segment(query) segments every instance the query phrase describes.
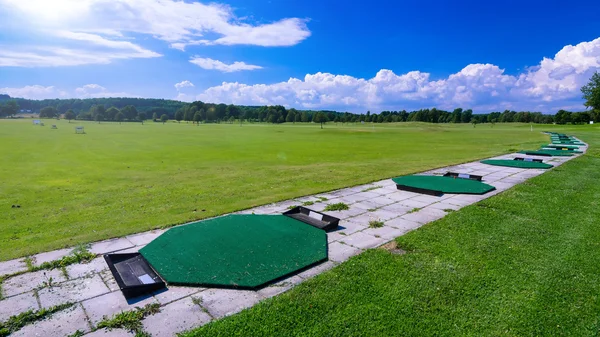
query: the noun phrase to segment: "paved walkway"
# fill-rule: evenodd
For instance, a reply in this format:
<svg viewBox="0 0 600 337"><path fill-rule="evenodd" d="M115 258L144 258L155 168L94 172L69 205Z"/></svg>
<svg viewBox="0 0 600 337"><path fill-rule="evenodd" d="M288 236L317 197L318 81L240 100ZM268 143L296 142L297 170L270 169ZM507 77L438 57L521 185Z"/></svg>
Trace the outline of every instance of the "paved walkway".
<svg viewBox="0 0 600 337"><path fill-rule="evenodd" d="M438 197L397 190L395 184L389 179L369 184L291 200L247 210L239 213L280 214L292 206L308 201L316 202L310 208L321 212L330 203L343 202L349 205L349 210L326 213L341 219L339 230L328 234L329 248L329 261L257 291L181 287L169 286L168 290L127 303L119 290L101 254L113 252L135 252L161 234L163 230L157 230L92 244L90 250L100 256L89 263L72 265L66 268L66 274L58 270L31 272L7 279L2 285L4 299L0 301L0 322L29 309L37 310L68 302L77 302L75 306L15 332L12 336L66 336L79 330L89 337L106 336L133 336L124 330L94 330L95 326L104 317L151 303L160 303L160 312L143 321L145 330L155 336L169 336L235 313L252 306L262 300L284 292L303 281L331 268L366 249L377 247L427 223L444 217L449 210L456 210L490 197L530 178L541 174L546 170L512 168L486 165L477 161L428 171L422 174L440 175L448 171L481 175L484 182L496 187L495 191L482 195L462 195L448 194ZM0 262L0 275L27 270L24 259ZM72 250L64 249L32 256L34 265L60 258L69 254ZM527 156L541 159L556 166L576 157L547 157ZM368 224L371 219L385 222L382 228L369 228ZM519 154L508 154L493 159L509 159L526 156ZM580 147L585 153L587 147ZM51 279L52 287L47 286ZM324 202L319 198L328 198Z"/></svg>

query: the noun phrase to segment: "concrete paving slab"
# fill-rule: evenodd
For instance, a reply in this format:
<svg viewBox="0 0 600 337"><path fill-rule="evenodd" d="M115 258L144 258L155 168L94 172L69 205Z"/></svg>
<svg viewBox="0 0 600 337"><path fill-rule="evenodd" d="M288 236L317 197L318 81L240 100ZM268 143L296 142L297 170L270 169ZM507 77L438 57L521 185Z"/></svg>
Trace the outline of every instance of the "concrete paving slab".
<svg viewBox="0 0 600 337"><path fill-rule="evenodd" d="M194 303L191 298L187 297L169 304L161 308L161 312L146 318L142 321L144 329L153 336L168 337L175 336L179 333L192 328L201 326L209 322L211 318L200 306Z"/></svg>
<svg viewBox="0 0 600 337"><path fill-rule="evenodd" d="M120 289L110 270L106 269L108 270L104 270L101 272L99 274L103 282L106 284L110 291L115 291L120 290Z"/></svg>
<svg viewBox="0 0 600 337"><path fill-rule="evenodd" d="M206 289L201 287L188 287L172 286L168 286L168 289L165 291L161 291L154 294L154 296L158 301L162 305L178 300L182 298L190 296L195 294Z"/></svg>
<svg viewBox="0 0 600 337"><path fill-rule="evenodd" d="M338 190L327 192L327 194L334 197L335 198L340 198L353 194L357 193L360 190L354 189L340 189L342 190Z"/></svg>
<svg viewBox="0 0 600 337"><path fill-rule="evenodd" d="M387 240L388 241L394 239L399 236L400 236L405 233L405 230L396 228L389 226L383 226L385 227L377 228L369 228L360 233L362 233L367 234L375 237L379 237Z"/></svg>
<svg viewBox="0 0 600 337"><path fill-rule="evenodd" d="M138 301L129 303L120 291L105 294L82 302L82 304L93 326L97 325L102 320L105 318L111 318L115 315L121 312L134 310L137 307L142 307L151 303L157 303L157 300L153 297L148 297L142 298Z"/></svg>
<svg viewBox="0 0 600 337"><path fill-rule="evenodd" d="M365 210L360 208L354 207L350 205L348 210L338 211L323 211L323 213L343 220L360 214L365 213Z"/></svg>
<svg viewBox="0 0 600 337"><path fill-rule="evenodd" d="M118 239L113 239L99 242L92 244L89 251L95 254L103 254L125 249L130 248L135 245L126 238L116 238Z"/></svg>
<svg viewBox="0 0 600 337"><path fill-rule="evenodd" d="M23 274L7 279L2 286L4 295L8 297L27 292L39 287L43 286L46 281L52 284L56 284L67 280L61 271L62 270L55 269L53 270L43 270Z"/></svg>
<svg viewBox="0 0 600 337"><path fill-rule="evenodd" d="M398 202L402 205L409 206L413 208L422 208L427 206L432 203L430 202L424 202L412 199L408 199Z"/></svg>
<svg viewBox="0 0 600 337"><path fill-rule="evenodd" d="M445 216L447 213L441 210L433 208L427 207L415 212L403 215L401 218L411 221L423 224L437 220Z"/></svg>
<svg viewBox="0 0 600 337"><path fill-rule="evenodd" d="M298 274L298 276L302 277L304 279L308 279L331 269L337 265L338 264L332 261L326 261L314 267L304 271Z"/></svg>
<svg viewBox="0 0 600 337"><path fill-rule="evenodd" d="M448 209L453 210L457 210L463 207L457 205L451 204L443 201L441 202L432 204L429 206L427 207L430 207L442 210L446 210Z"/></svg>
<svg viewBox="0 0 600 337"><path fill-rule="evenodd" d="M38 266L45 262L49 262L51 261L58 260L68 255L70 255L73 249L68 248L70 249L62 249L43 253L32 256L32 261L34 266Z"/></svg>
<svg viewBox="0 0 600 337"><path fill-rule="evenodd" d="M339 201L335 201L339 199L335 199L334 201L320 202L316 203L312 205L308 205L304 206L314 211L321 212L323 212L325 208L326 206L327 208L328 203L336 203Z"/></svg>
<svg viewBox="0 0 600 337"><path fill-rule="evenodd" d="M16 260L12 260L0 262L0 276L7 275L27 270L27 266L23 259L14 259Z"/></svg>
<svg viewBox="0 0 600 337"><path fill-rule="evenodd" d="M106 262L103 257L98 257L87 263L75 264L66 267L67 273L71 279L79 278L94 275L92 274L98 273L104 270L108 270L108 266Z"/></svg>
<svg viewBox="0 0 600 337"><path fill-rule="evenodd" d="M337 241L346 237L346 234L340 231L333 231L335 232L331 232L327 233L327 237L328 243L331 243Z"/></svg>
<svg viewBox="0 0 600 337"><path fill-rule="evenodd" d="M40 310L39 306L33 292L29 292L23 294L4 299L0 301L0 322L7 321L9 317L16 315L29 310Z"/></svg>
<svg viewBox="0 0 600 337"><path fill-rule="evenodd" d="M387 221L400 216L406 213L407 212L399 212L381 209L371 212L369 212L369 215L381 221Z"/></svg>
<svg viewBox="0 0 600 337"><path fill-rule="evenodd" d="M363 201L369 199L366 197L362 196L357 193L339 198L339 201L348 204L352 204Z"/></svg>
<svg viewBox="0 0 600 337"><path fill-rule="evenodd" d="M330 260L337 262L342 262L346 260L355 255L359 254L362 250L349 245L338 242L332 242L328 247L328 256Z"/></svg>
<svg viewBox="0 0 600 337"><path fill-rule="evenodd" d="M395 203L396 201L385 196L379 196L379 197L368 199L367 202L373 203L377 205L379 206L377 207L382 207Z"/></svg>
<svg viewBox="0 0 600 337"><path fill-rule="evenodd" d="M41 289L38 293L42 307L49 307L69 302L78 302L98 296L108 293L109 290L98 274L89 278L82 278L64 282L56 286Z"/></svg>
<svg viewBox="0 0 600 337"><path fill-rule="evenodd" d="M396 192L386 195L386 197L395 201L401 201L415 197L419 196L420 194L415 193L406 191L402 191L398 190Z"/></svg>
<svg viewBox="0 0 600 337"><path fill-rule="evenodd" d="M53 314L49 318L24 327L20 330L11 334L11 337L30 337L34 336L53 337L63 337L74 333L78 330L84 333L90 331L90 328L85 313L80 304L74 306L65 310Z"/></svg>
<svg viewBox="0 0 600 337"><path fill-rule="evenodd" d="M363 228L367 228L369 226L369 222L375 220L377 220L377 217L372 215L371 213L367 213L351 218L347 219L348 221L359 225L363 227ZM349 234L351 233L347 233L345 234Z"/></svg>
<svg viewBox="0 0 600 337"><path fill-rule="evenodd" d="M422 226L420 223L408 220L401 217L389 221L384 225L394 227L405 231L406 232L416 229Z"/></svg>
<svg viewBox="0 0 600 337"><path fill-rule="evenodd" d="M259 302L261 299L260 295L256 292L243 290L221 289L208 289L194 296L201 299L201 305L208 310L212 317L216 318L220 318L234 314Z"/></svg>
<svg viewBox="0 0 600 337"><path fill-rule="evenodd" d="M439 201L442 200L440 196L421 195L410 199L411 200L422 202L428 204L434 203Z"/></svg>
<svg viewBox="0 0 600 337"><path fill-rule="evenodd" d="M127 330L121 329L111 329L113 330L105 329L101 329L84 335L86 337L130 337L134 336L134 333L128 332Z"/></svg>
<svg viewBox="0 0 600 337"><path fill-rule="evenodd" d="M269 298L280 294L288 290L302 282L303 282L303 278L297 275L293 276L273 284L263 288L256 292L263 298Z"/></svg>
<svg viewBox="0 0 600 337"><path fill-rule="evenodd" d="M132 253L136 253L144 247L146 246L144 245L140 245L142 246L135 246L131 248L126 249L115 252L116 253L121 254Z"/></svg>
<svg viewBox="0 0 600 337"><path fill-rule="evenodd" d="M363 230L363 232L358 232L348 236L343 240L344 243L351 246L362 249L367 249L376 247L388 241L384 238L378 237L366 234Z"/></svg>
<svg viewBox="0 0 600 337"><path fill-rule="evenodd" d="M377 203L371 200L366 200L352 204L352 207L360 209L364 211L381 208L383 205L379 203Z"/></svg>
<svg viewBox="0 0 600 337"><path fill-rule="evenodd" d="M348 220L344 220L340 221L338 228L339 229L332 233L338 232L342 232L346 235L349 235L355 232L363 230L368 227L368 220L366 224L361 223L353 220L355 218L352 218Z"/></svg>
<svg viewBox="0 0 600 337"><path fill-rule="evenodd" d="M457 197L459 196L456 196L445 200L444 202L450 204L462 207L466 206L471 204L473 202L459 198ZM490 193L487 194L491 194L491 191Z"/></svg>
<svg viewBox="0 0 600 337"><path fill-rule="evenodd" d="M381 208L381 210L392 212L393 212L399 216L405 214L413 209L413 207L404 205L397 203L389 205L388 205Z"/></svg>
<svg viewBox="0 0 600 337"><path fill-rule="evenodd" d="M166 230L158 229L154 230L138 234L137 234L126 236L126 239L136 246L146 245L155 239L159 236L163 234Z"/></svg>

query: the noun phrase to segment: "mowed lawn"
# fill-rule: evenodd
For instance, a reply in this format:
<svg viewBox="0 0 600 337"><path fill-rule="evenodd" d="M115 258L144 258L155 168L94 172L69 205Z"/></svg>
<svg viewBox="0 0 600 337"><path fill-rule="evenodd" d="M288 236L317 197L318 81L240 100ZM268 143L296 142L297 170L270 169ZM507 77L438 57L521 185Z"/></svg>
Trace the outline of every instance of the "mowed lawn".
<svg viewBox="0 0 600 337"><path fill-rule="evenodd" d="M600 136L598 127L566 128L592 145L589 153L491 198L465 208L396 239L399 246L407 252L401 256L382 249L369 250L275 298L269 299L242 313L212 323L184 335L188 337L211 336L598 336L600 329L600 206Z"/></svg>
<svg viewBox="0 0 600 337"><path fill-rule="evenodd" d="M184 123L105 123L45 120L46 126L35 126L28 120L0 120L0 210L0 261L35 253L172 225L295 197L354 185L527 148L535 148L547 141L547 137L539 133L545 127L536 125L531 133L529 125L452 125L417 124L413 123L347 126L328 124L321 130L317 124L284 125L246 124L195 125ZM84 125L85 135L75 134L74 125ZM57 124L58 129L51 129L50 124Z"/></svg>

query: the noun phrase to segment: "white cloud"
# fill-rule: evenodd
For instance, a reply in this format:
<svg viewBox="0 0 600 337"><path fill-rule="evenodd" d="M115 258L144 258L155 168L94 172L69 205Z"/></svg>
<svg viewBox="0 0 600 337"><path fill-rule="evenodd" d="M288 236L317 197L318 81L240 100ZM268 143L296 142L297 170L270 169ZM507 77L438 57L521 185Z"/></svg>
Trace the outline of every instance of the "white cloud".
<svg viewBox="0 0 600 337"><path fill-rule="evenodd" d="M256 65L247 64L243 62L235 62L231 64L227 64L220 61L209 58L193 57L195 58L190 59L190 63L192 63L204 69L213 70L217 70L228 73L233 72L245 70L253 70L262 69L263 67Z"/></svg>
<svg viewBox="0 0 600 337"><path fill-rule="evenodd" d="M70 96L77 98L90 98L111 97L137 97L137 96L124 92L116 92L110 91L106 88L97 84L88 84L81 87L75 88L75 96Z"/></svg>
<svg viewBox="0 0 600 337"><path fill-rule="evenodd" d="M175 87L178 91L183 88L192 87L194 87L194 84L191 82L187 80L184 80L184 81L177 83L174 85Z"/></svg>
<svg viewBox="0 0 600 337"><path fill-rule="evenodd" d="M54 86L30 85L18 88L0 88L0 94L7 94L12 97L18 98L35 99L72 98L88 98L111 97L140 97L126 92L121 92L111 91L101 85L95 84L87 84L72 90L73 91L58 88Z"/></svg>
<svg viewBox="0 0 600 337"><path fill-rule="evenodd" d="M19 88L10 88L8 87L0 88L0 94L7 94L12 97L26 98L31 99L41 99L62 98L66 97L67 93L59 90L53 86L30 85Z"/></svg>
<svg viewBox="0 0 600 337"><path fill-rule="evenodd" d="M551 112L563 107L583 109L580 90L595 71L600 71L600 38L591 41L565 47L552 58L544 58L538 65L516 76L508 75L500 67L490 64L471 64L444 79L434 81L430 80L430 74L416 71L398 75L390 70L382 69L374 77L369 79L326 73L307 74L303 79L291 78L287 81L271 84L258 84L250 85L234 82L208 88L198 95L197 99L209 102L217 102L252 105L273 104L280 104L302 108L321 108L347 110L358 112L381 109L410 109L434 107L449 109L460 106L481 109L481 112L509 109L527 109L538 111Z"/></svg>
<svg viewBox="0 0 600 337"><path fill-rule="evenodd" d="M172 0L34 0L0 0L0 6L6 16L15 22L0 23L0 27L18 23L26 31L49 37L53 42L40 47L17 45L7 48L0 46L0 66L24 66L29 67L79 65L84 64L107 63L114 59L158 57L162 55L143 47L138 43L131 42L135 34L151 37L166 42L173 48L182 50L191 45L231 45L288 46L296 45L311 35L305 20L297 18L285 18L271 23L250 23L236 16L230 6L214 3L207 4ZM75 60L61 60L57 50L65 51L74 56ZM71 44L77 44L76 48L70 47ZM96 48L103 48L99 54Z"/></svg>

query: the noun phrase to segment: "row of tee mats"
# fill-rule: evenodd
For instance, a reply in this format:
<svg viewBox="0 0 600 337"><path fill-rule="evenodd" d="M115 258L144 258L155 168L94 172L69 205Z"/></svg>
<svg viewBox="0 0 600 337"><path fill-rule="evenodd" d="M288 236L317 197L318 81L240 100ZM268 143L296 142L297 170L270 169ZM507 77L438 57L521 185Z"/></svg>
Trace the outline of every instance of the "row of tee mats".
<svg viewBox="0 0 600 337"><path fill-rule="evenodd" d="M456 194L484 194L495 189L495 187L481 182L470 177L471 176L463 178L457 175L449 176L437 176L415 175L397 177L392 179L395 182L398 189L413 192L437 196L447 193Z"/></svg>

